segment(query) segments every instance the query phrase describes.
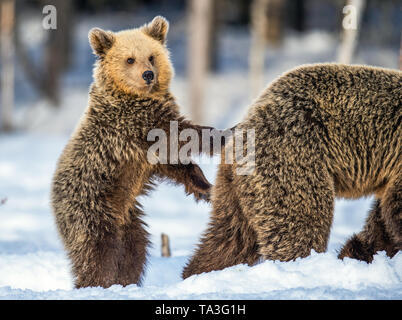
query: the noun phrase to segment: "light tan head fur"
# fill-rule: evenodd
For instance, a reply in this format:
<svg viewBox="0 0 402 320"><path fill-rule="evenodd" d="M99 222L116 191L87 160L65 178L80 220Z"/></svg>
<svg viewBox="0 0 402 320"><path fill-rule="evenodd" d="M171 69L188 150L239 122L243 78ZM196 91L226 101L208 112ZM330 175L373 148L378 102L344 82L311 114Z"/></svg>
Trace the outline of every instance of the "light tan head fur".
<svg viewBox="0 0 402 320"><path fill-rule="evenodd" d="M95 81L111 81L112 86L128 94L149 95L163 95L168 89L174 71L169 58L169 54L166 44L166 37L169 26L168 20L158 15L149 23L141 27L117 32L105 31L98 28L91 29L89 33L89 41L95 55L99 57L94 73ZM144 72L151 71L153 74L153 78L148 84L144 77Z"/></svg>

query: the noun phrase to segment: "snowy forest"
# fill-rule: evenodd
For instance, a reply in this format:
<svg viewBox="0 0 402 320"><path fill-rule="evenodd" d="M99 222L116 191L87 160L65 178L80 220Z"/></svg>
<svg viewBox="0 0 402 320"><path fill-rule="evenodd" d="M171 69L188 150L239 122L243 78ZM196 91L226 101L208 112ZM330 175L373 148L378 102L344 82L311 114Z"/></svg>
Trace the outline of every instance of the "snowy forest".
<svg viewBox="0 0 402 320"><path fill-rule="evenodd" d="M192 196L186 196L184 187L161 181L149 195L140 198L152 244L142 286L135 285L74 289L71 267L56 227L50 203L50 187L58 158L88 105L88 91L93 79L92 71L96 59L88 41L88 31L95 27L115 31L142 26L160 14L170 22L167 43L175 72L170 89L177 100L182 114L196 123L223 129L233 127L245 117L249 107L267 85L286 71L303 64L330 62L367 65L402 70L402 1L398 0L85 0L0 0L0 299L402 299L402 252L391 258L379 251L371 264L347 258L341 260L336 257L346 240L361 230L373 201L372 196L355 200L337 199L327 253L312 252L309 257L288 262L266 261L250 266L243 264L181 280L181 273L208 224L211 205L205 201L196 202ZM219 159L208 160L201 157L197 161L210 182L214 183Z"/></svg>

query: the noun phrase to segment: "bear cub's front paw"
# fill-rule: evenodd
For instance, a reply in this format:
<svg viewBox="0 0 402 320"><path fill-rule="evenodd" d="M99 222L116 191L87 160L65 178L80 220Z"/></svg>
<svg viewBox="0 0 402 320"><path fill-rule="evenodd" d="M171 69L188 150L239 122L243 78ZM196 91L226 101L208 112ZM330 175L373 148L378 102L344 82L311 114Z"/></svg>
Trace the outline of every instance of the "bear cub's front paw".
<svg viewBox="0 0 402 320"><path fill-rule="evenodd" d="M189 183L187 184L186 191L189 194L193 194L196 200L196 201L203 200L207 202L210 202L210 197L212 185L209 182L205 177L200 167L195 164L191 164L188 173Z"/></svg>

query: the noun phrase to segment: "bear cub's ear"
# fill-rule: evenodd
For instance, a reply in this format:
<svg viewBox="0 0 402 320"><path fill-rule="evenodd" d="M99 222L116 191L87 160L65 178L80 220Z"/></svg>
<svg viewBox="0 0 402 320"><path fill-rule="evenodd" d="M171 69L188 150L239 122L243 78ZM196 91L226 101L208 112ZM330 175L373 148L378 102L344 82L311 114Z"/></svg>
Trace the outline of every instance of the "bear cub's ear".
<svg viewBox="0 0 402 320"><path fill-rule="evenodd" d="M166 38L169 27L169 23L164 17L160 16L156 16L151 22L142 27L143 32L148 35L164 44L166 43Z"/></svg>
<svg viewBox="0 0 402 320"><path fill-rule="evenodd" d="M105 31L99 28L94 28L89 31L89 41L95 55L102 56L106 54L107 50L109 50L112 46L115 40L115 38L112 32L110 31Z"/></svg>

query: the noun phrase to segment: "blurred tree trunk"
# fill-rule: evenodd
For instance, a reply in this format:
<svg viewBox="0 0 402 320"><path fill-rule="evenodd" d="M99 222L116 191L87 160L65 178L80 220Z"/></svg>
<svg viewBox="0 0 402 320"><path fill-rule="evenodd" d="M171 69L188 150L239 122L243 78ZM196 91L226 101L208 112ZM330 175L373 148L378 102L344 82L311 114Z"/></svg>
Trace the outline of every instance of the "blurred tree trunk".
<svg viewBox="0 0 402 320"><path fill-rule="evenodd" d="M25 47L20 38L19 28L17 29L16 38L16 50L19 60L28 79L38 92L42 96L51 102L51 105L57 107L60 103L60 80L63 73L71 62L72 40L74 12L73 1L55 0L46 1L42 0L40 4L47 5L53 5L57 11L57 20L56 29L45 30L48 36L43 55L44 59L41 66L35 66ZM17 15L17 22L20 21ZM18 22L17 26L21 25Z"/></svg>
<svg viewBox="0 0 402 320"><path fill-rule="evenodd" d="M201 124L202 118L203 96L207 75L208 67L210 64L209 60L210 56L209 49L211 42L210 38L211 34L211 26L213 19L211 19L212 9L212 0L190 0L189 15L188 17L189 21L189 48L188 52L187 63L190 85L190 104L192 120Z"/></svg>
<svg viewBox="0 0 402 320"><path fill-rule="evenodd" d="M1 129L5 131L11 131L13 126L12 121L14 103L14 44L13 40L15 17L15 0L2 0L0 3L0 43L1 47L0 60L2 70L1 75Z"/></svg>
<svg viewBox="0 0 402 320"><path fill-rule="evenodd" d="M342 24L343 29L341 43L338 52L337 60L339 63L350 64L352 60L357 44L358 33L360 26L363 13L365 5L365 0L347 0L346 5L343 9L343 12L345 15L343 19Z"/></svg>
<svg viewBox="0 0 402 320"><path fill-rule="evenodd" d="M282 25L281 21L284 3L283 0L255 0L252 2L251 13L251 44L249 58L249 72L251 88L251 93L253 98L257 96L264 85L264 61L266 45L269 43L276 46L280 43L282 32Z"/></svg>
<svg viewBox="0 0 402 320"><path fill-rule="evenodd" d="M305 1L303 0L294 0L296 1L292 1L292 3L294 2L295 9L294 22L294 26L295 30L299 32L303 32L305 29Z"/></svg>
<svg viewBox="0 0 402 320"><path fill-rule="evenodd" d="M54 30L49 30L49 36L45 54L45 64L47 71L43 78L44 86L46 88L46 95L52 103L52 105L58 106L60 102L60 79L63 72L67 67L70 61L70 56L72 40L72 31L71 26L73 25L72 18L73 11L72 9L73 1L57 0L46 0L42 2L44 5L51 4L55 6L57 10L57 28Z"/></svg>
<svg viewBox="0 0 402 320"><path fill-rule="evenodd" d="M400 48L399 63L399 69L402 70L402 33L401 35Z"/></svg>
<svg viewBox="0 0 402 320"><path fill-rule="evenodd" d="M208 51L208 70L212 72L216 71L218 67L218 38L220 26L220 20L219 13L222 6L222 1L218 0L212 0L211 15L210 13L208 24L209 22L209 26L208 33L209 31L208 40L209 40L207 49Z"/></svg>

